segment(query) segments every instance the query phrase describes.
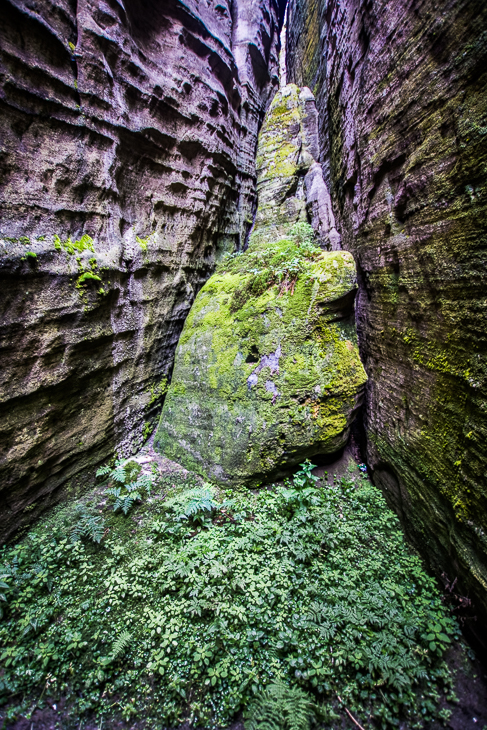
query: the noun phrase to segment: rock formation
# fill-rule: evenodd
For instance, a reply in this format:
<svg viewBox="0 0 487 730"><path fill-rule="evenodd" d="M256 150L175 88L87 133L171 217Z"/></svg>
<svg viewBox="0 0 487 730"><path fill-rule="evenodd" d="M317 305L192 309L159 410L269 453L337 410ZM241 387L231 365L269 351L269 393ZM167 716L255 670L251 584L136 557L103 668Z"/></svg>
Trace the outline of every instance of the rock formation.
<svg viewBox="0 0 487 730"><path fill-rule="evenodd" d="M287 79L310 87L316 96L320 128L320 159L331 194L343 247L355 255L359 272L358 327L361 352L368 375L365 422L367 460L376 484L380 485L432 567L450 583L458 579L453 592L473 599L477 621L465 624L480 636L487 625L487 310L486 233L487 173L487 5L480 0L451 2L415 1L289 0Z"/></svg>
<svg viewBox="0 0 487 730"><path fill-rule="evenodd" d="M217 258L224 252L244 246L255 211L255 150L258 128L277 84L278 22L275 0L208 0L165 0L161 4L142 0L86 0L74 4L61 0L38 3L4 1L2 5L1 42L1 195L0 248L1 300L0 535L4 536L58 498L60 489L75 485L77 475L113 453L130 454L151 430L159 413L164 391L162 376L170 373L176 343L196 293L212 272Z"/></svg>
<svg viewBox="0 0 487 730"><path fill-rule="evenodd" d="M322 176L321 166L318 162L319 153L318 136L318 123L315 100L308 88L299 89L295 84L288 84L280 89L273 101L260 133L257 154L257 179L258 207L253 235L262 240L276 240L287 232L292 224L299 221L307 222L309 217L322 248L336 249L340 248L340 238L336 230L330 197Z"/></svg>
<svg viewBox="0 0 487 730"><path fill-rule="evenodd" d="M155 440L155 447L184 466L222 483L255 485L277 477L309 456L334 453L347 442L351 422L362 397L366 377L358 353L353 312L356 283L355 265L350 252L322 251L313 242L313 229L306 222L306 189L312 190L321 169L317 163L316 110L311 92L290 84L279 91L272 103L260 132L257 157L259 205L249 247L245 252L221 263L216 272L199 293L187 319L177 349L173 375ZM318 236L330 234L321 221L318 197L312 197L320 224ZM305 184L310 174L314 184ZM327 189L322 179L321 190Z"/></svg>

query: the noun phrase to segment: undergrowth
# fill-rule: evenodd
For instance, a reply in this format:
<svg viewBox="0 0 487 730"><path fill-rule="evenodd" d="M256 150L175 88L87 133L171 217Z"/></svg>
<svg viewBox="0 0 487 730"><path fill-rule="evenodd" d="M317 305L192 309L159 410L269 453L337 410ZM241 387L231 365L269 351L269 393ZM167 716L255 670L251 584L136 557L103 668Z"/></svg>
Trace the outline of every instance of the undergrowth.
<svg viewBox="0 0 487 730"><path fill-rule="evenodd" d="M346 477L329 484L314 479L307 464L291 483L258 491L223 492L184 477L173 477L171 483L153 485L152 496L134 505L127 516L115 511L103 492L95 493L79 513L105 519L102 539L95 525L80 529L73 542L73 526L78 518L72 506L62 509L34 529L17 545L3 548L0 555L4 615L0 623L2 673L0 683L6 721L30 713L41 697L57 702L63 697L77 726L83 717L145 719L149 728L173 727L184 720L208 728L227 724L243 708L248 729L307 727L313 718L324 727L336 727L337 697L367 727L394 727L404 720L409 728L419 727L441 715L437 707L441 694L451 692L451 677L442 656L457 628L431 580L405 544L397 519L365 475ZM299 707L300 725L285 719L293 706Z"/></svg>
<svg viewBox="0 0 487 730"><path fill-rule="evenodd" d="M234 295L231 304L231 310L236 311L243 306L249 296L259 296L272 286L277 285L281 293L288 291L293 292L298 276L310 268L310 264L322 253L320 248L315 242L313 229L308 223L298 222L290 230L288 236L278 241L262 243L257 239L251 243L244 256L240 253L231 254L224 258L217 268L217 273L236 273L246 275L244 284Z"/></svg>

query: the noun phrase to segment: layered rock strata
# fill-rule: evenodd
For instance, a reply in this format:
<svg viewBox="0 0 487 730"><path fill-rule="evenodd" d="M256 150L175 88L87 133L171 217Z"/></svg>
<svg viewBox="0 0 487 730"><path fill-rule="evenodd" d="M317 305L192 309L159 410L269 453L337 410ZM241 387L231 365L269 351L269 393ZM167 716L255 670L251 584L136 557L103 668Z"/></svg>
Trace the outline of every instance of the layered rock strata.
<svg viewBox="0 0 487 730"><path fill-rule="evenodd" d="M367 459L375 482L381 486L432 567L451 586L458 578L452 593L474 601L476 621L466 622L485 641L487 618L487 278L485 263L487 256L487 5L479 0L405 2L334 0L289 0L287 73L290 81L309 85L316 96L320 128L320 159L331 195L343 246L355 255L359 271L358 328L362 355L369 378L365 419Z"/></svg>
<svg viewBox="0 0 487 730"><path fill-rule="evenodd" d="M176 352L175 367L155 440L155 447L169 457L209 478L227 484L254 486L279 476L308 457L336 452L347 442L351 422L361 401L366 376L358 352L353 312L357 273L351 253L340 251L321 251L313 239L331 231L318 227L316 234L307 222L307 178L320 174L322 189L326 190L317 161L316 112L312 94L291 84L281 89L270 106L260 135L257 156L259 206L248 250L223 262L198 295L185 324ZM316 196L310 201L318 207Z"/></svg>
<svg viewBox="0 0 487 730"><path fill-rule="evenodd" d="M2 538L60 496L59 492L88 467L116 451L129 455L152 429L166 389L160 375L170 373L177 340L197 291L210 275L220 254L244 246L255 212L255 149L259 124L277 85L278 22L275 0L232 1L166 0L158 5L145 0L24 3L3 0L1 14L1 133L0 274L1 278L0 533Z"/></svg>

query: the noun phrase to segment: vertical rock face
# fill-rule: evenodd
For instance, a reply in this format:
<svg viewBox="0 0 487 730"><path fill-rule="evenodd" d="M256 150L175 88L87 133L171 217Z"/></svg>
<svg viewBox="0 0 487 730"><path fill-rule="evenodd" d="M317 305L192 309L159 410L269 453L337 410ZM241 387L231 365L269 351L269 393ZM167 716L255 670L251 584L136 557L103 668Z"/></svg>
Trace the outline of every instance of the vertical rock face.
<svg viewBox="0 0 487 730"><path fill-rule="evenodd" d="M337 232L329 194L323 179L321 166L318 162L319 153L317 115L314 96L307 87L301 89L293 83L281 88L274 98L260 134L257 152L257 174L258 206L253 234L263 240L274 241L285 235L293 223L311 221L319 242L323 248L339 249L340 238Z"/></svg>
<svg viewBox="0 0 487 730"><path fill-rule="evenodd" d="M352 254L341 251L321 251L306 220L308 176L321 179L321 189L326 190L317 160L316 109L311 91L290 84L279 90L269 108L258 140L257 159L259 203L249 247L245 252L224 261L199 293L184 326L176 353L174 372L155 439L155 447L184 466L223 483L255 485L276 478L309 456L334 453L346 443L356 410L361 403L366 376L359 356L353 314L357 275Z"/></svg>
<svg viewBox="0 0 487 730"><path fill-rule="evenodd" d="M32 3L1 1L1 42L0 255L1 297L0 534L6 536L25 519L31 519L85 468L114 452L130 453L150 431L164 395L161 374L170 372L177 339L193 300L223 251L243 247L255 211L255 150L259 123L277 84L277 10L274 0L222 1L81 0Z"/></svg>
<svg viewBox="0 0 487 730"><path fill-rule="evenodd" d="M382 486L407 528L438 574L443 573L474 601L478 620L471 627L480 636L487 624L487 274L485 265L487 258L487 5L481 0L432 2L329 0L290 0L287 42L288 80L308 85L315 95L319 114L321 157L325 181L329 185L343 247L354 253L359 271L358 326L363 358L369 378L365 422L368 460L376 483Z"/></svg>

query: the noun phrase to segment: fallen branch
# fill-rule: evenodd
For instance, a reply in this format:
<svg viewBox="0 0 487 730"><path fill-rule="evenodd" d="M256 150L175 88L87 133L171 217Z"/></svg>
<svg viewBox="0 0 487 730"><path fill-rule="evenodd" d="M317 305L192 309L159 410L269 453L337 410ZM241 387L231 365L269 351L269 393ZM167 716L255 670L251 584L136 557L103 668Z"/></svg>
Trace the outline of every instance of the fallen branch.
<svg viewBox="0 0 487 730"><path fill-rule="evenodd" d="M354 724L361 730L365 730L364 729L360 724L353 716L344 704L341 698L337 694L337 697L339 701L342 705L345 711Z"/></svg>

